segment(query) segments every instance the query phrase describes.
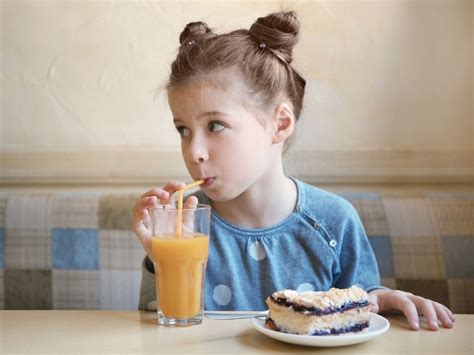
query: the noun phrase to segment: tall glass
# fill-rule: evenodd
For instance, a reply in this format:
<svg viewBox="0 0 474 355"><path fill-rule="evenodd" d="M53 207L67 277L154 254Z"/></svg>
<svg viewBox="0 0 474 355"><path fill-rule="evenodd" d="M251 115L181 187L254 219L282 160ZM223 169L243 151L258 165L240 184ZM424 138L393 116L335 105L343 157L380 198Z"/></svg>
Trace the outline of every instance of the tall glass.
<svg viewBox="0 0 474 355"><path fill-rule="evenodd" d="M176 206L166 205L161 205L156 208L150 209L153 235L152 244L152 251L155 273L158 319L158 323L167 326L187 326L201 324L203 316L203 293L206 267L209 251L210 209L209 205L199 205L195 208L178 210Z"/></svg>

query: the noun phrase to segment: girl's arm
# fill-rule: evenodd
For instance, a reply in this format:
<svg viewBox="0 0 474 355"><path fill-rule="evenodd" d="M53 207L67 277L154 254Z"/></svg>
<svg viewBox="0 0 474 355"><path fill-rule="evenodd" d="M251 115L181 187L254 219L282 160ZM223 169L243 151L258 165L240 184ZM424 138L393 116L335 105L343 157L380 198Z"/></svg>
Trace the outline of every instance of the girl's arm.
<svg viewBox="0 0 474 355"><path fill-rule="evenodd" d="M377 289L387 289L380 285L380 277L376 259L362 223L358 214L354 207L348 202L344 200L340 210L340 217L337 218L338 222L339 230L334 230L331 237L338 241L337 250L339 258L340 273L333 287L342 288L347 288L356 285L368 292Z"/></svg>
<svg viewBox="0 0 474 355"><path fill-rule="evenodd" d="M155 310L156 312L156 298L155 279L155 275L151 271L146 265L146 261L147 257L146 256L142 264L142 275L140 287L139 299L138 310L146 311Z"/></svg>

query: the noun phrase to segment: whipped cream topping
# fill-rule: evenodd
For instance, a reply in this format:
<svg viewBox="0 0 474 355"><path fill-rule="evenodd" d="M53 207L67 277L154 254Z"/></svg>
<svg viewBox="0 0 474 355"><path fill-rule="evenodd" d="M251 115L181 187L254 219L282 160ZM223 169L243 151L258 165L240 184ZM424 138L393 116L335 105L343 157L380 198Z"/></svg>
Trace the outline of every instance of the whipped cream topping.
<svg viewBox="0 0 474 355"><path fill-rule="evenodd" d="M286 289L281 291L274 292L271 296L275 299L283 298L290 302L298 304L309 308L314 307L319 308L338 307L348 302L355 302L368 299L368 294L360 288L356 286L345 289L332 288L327 291L312 291L298 292L294 290L290 290Z"/></svg>

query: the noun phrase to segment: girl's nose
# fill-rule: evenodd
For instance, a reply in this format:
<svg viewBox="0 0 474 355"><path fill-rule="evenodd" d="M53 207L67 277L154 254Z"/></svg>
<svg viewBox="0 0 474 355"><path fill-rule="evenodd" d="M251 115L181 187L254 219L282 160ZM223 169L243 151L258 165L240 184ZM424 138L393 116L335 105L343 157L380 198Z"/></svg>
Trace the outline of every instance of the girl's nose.
<svg viewBox="0 0 474 355"><path fill-rule="evenodd" d="M208 151L204 142L197 140L194 141L196 142L192 142L190 148L189 154L192 161L197 164L203 163L209 159Z"/></svg>

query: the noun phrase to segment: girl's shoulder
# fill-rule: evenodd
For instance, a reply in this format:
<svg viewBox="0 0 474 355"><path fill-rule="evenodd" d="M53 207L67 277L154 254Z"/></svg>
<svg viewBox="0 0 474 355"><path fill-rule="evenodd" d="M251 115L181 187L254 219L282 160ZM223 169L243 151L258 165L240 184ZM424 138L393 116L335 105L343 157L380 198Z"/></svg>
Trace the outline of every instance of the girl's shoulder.
<svg viewBox="0 0 474 355"><path fill-rule="evenodd" d="M353 206L349 201L333 192L331 192L315 186L293 178L297 186L298 190L298 198L297 209L317 219L349 219L359 216Z"/></svg>
<svg viewBox="0 0 474 355"><path fill-rule="evenodd" d="M316 220L333 220L341 221L351 219L359 219L358 213L349 201L333 192L328 191L292 177L291 178L296 184L298 196L296 211L304 214ZM190 194L197 197L200 204L212 205L210 199L204 194L202 189Z"/></svg>

